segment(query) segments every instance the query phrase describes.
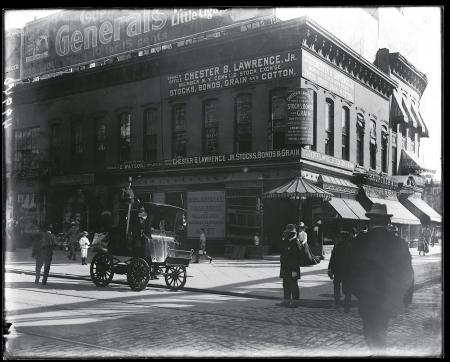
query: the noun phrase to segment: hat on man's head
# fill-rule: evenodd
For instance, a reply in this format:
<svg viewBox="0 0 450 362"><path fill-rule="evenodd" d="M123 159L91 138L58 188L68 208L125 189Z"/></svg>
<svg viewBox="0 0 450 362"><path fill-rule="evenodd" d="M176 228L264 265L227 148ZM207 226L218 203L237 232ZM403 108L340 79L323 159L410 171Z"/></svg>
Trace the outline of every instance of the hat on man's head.
<svg viewBox="0 0 450 362"><path fill-rule="evenodd" d="M370 218L372 215L372 217L377 216L382 217L389 218L393 216L393 214L388 214L387 211L387 206L384 204L377 203L373 203L370 210L364 214Z"/></svg>
<svg viewBox="0 0 450 362"><path fill-rule="evenodd" d="M146 219L147 217L147 213L144 208L145 207L142 207L139 209L138 216L139 217Z"/></svg>
<svg viewBox="0 0 450 362"><path fill-rule="evenodd" d="M88 232L87 231L83 231L82 234L83 236L87 236L88 234Z"/></svg>
<svg viewBox="0 0 450 362"><path fill-rule="evenodd" d="M302 222L300 222L299 225L300 228L305 228L305 224Z"/></svg>
<svg viewBox="0 0 450 362"><path fill-rule="evenodd" d="M284 233L295 233L297 232L296 228L294 224L287 224L285 228Z"/></svg>

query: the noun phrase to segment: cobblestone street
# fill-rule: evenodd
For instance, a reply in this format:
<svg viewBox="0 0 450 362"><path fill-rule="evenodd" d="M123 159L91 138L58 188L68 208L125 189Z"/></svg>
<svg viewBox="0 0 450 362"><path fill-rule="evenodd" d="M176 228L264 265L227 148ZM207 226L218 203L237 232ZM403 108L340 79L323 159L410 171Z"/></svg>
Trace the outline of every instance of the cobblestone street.
<svg viewBox="0 0 450 362"><path fill-rule="evenodd" d="M7 345L7 357L21 358L36 357L132 357L183 356L187 357L278 356L366 356L369 352L362 336L361 321L355 307L347 315L340 309L318 307L289 309L275 306L276 301L180 291L175 293L164 289L149 288L144 292L137 294L119 287L98 291L88 282L55 279L51 286L35 288L30 275L8 274L6 281L8 317L13 323ZM413 302L408 311L391 322L388 333L390 355L425 356L441 354L441 284L434 284L416 291ZM105 293L107 297L97 298L97 294ZM21 290L15 289L18 285L22 285Z"/></svg>

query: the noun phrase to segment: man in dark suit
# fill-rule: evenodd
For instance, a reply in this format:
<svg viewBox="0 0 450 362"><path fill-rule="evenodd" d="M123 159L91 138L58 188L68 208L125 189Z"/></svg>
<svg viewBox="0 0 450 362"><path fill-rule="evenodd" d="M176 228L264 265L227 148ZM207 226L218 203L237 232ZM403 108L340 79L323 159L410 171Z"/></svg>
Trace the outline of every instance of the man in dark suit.
<svg viewBox="0 0 450 362"><path fill-rule="evenodd" d="M296 304L299 299L299 294L298 279L300 279L300 256L301 258L299 247L297 241L297 234L295 224L288 224L285 229L284 233L283 233L280 257L280 276L283 280L284 300L277 305L293 308L295 308L299 305Z"/></svg>
<svg viewBox="0 0 450 362"><path fill-rule="evenodd" d="M32 255L36 260L36 267L35 284L38 284L40 278L42 266L44 265L44 272L42 281L42 285L46 285L49 272L52 260L53 253L53 249L56 243L54 235L52 233L54 227L50 224L42 231L40 238L36 240L33 244L32 249Z"/></svg>
<svg viewBox="0 0 450 362"><path fill-rule="evenodd" d="M359 234L352 242L349 252L349 272L350 290L359 300L359 312L362 319L364 336L372 353L381 355L385 354L387 329L389 320L404 311L406 296L414 280L414 272L412 267L411 258L407 244L387 228L392 214L388 214L386 205L374 203L371 208L366 214L370 219L370 228L368 232Z"/></svg>

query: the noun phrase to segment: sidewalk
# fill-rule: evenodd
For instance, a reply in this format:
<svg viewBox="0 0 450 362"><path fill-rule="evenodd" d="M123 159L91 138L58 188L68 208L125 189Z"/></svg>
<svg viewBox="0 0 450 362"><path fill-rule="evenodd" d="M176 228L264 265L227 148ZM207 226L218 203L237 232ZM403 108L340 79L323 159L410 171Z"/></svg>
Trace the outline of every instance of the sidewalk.
<svg viewBox="0 0 450 362"><path fill-rule="evenodd" d="M280 299L283 293L281 280L279 276L279 255L271 255L262 260L249 259L243 260L232 260L221 258L214 258L211 264L207 261L201 260L199 264L191 263L187 269L188 278L185 286L186 290L204 291L228 294L236 294L274 299ZM301 268L300 293L301 300L320 301L332 303L333 297L333 285L327 274L327 269L332 246L325 246L325 259L318 264L313 266ZM410 249L413 259L413 263L416 274L416 284L422 284L431 279L435 280L441 275L440 264L440 259L441 248L439 244L432 248L427 256L418 256L417 249ZM77 261L68 260L63 251L55 250L50 272L50 276L63 276L90 280L90 262L94 254L90 253L87 260L88 265L81 265L81 260L78 253ZM5 253L5 270L19 272L34 273L35 263L31 255L31 250L27 248ZM165 286L164 277L160 276L158 280L151 280L149 286ZM115 275L112 282L126 282L126 275ZM432 261L434 267L429 270L423 270L428 267Z"/></svg>

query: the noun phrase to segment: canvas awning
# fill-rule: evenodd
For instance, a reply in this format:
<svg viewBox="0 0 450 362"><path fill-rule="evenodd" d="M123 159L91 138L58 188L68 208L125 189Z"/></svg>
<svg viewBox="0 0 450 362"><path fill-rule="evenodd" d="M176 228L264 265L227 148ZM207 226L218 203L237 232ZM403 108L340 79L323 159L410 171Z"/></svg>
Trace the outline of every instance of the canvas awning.
<svg viewBox="0 0 450 362"><path fill-rule="evenodd" d="M325 175L320 175L318 179L318 184L322 186L325 190L334 191L340 191L344 190L351 193L357 193L359 189L357 185L346 179L331 176Z"/></svg>
<svg viewBox="0 0 450 362"><path fill-rule="evenodd" d="M428 130L422 117L417 104L413 103L411 105L412 108L411 108L419 123L422 129L422 136L424 137L428 137L429 135Z"/></svg>
<svg viewBox="0 0 450 362"><path fill-rule="evenodd" d="M441 215L437 212L429 205L423 200L417 197L411 196L405 199L404 205L415 215L420 218L424 216L432 222L441 223Z"/></svg>
<svg viewBox="0 0 450 362"><path fill-rule="evenodd" d="M402 97L394 88L393 93L394 98L393 99L395 103L395 106L398 107L399 110L403 118L403 120L406 124L408 121L408 117L407 112L404 108L402 104Z"/></svg>
<svg viewBox="0 0 450 362"><path fill-rule="evenodd" d="M414 171L435 172L435 170L430 169L425 166L414 154L404 149L402 149L400 161L400 168L404 170L405 171Z"/></svg>
<svg viewBox="0 0 450 362"><path fill-rule="evenodd" d="M307 181L302 177L298 177L285 184L267 192L263 193L262 198L291 198L295 199L306 198L320 198L328 200L334 195L326 191L319 187L312 184Z"/></svg>
<svg viewBox="0 0 450 362"><path fill-rule="evenodd" d="M329 202L330 204L343 219L364 220L370 220L365 215L365 210L358 201L352 199L344 198L333 197Z"/></svg>
<svg viewBox="0 0 450 362"><path fill-rule="evenodd" d="M369 197L369 200L375 203L385 204L387 208L387 212L393 215L391 218L391 223L396 224L417 225L421 224L420 220L415 216L398 201L389 199L384 199L372 197Z"/></svg>

